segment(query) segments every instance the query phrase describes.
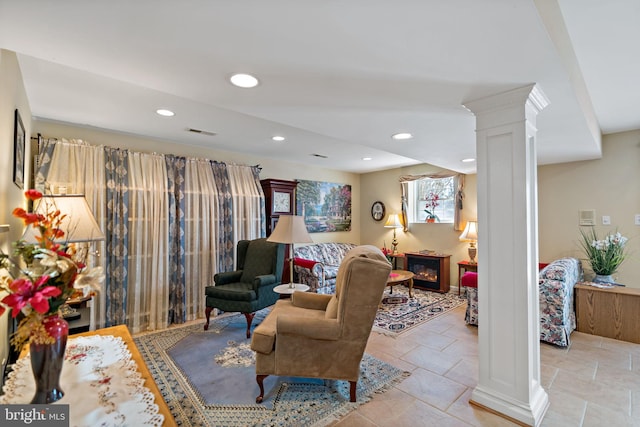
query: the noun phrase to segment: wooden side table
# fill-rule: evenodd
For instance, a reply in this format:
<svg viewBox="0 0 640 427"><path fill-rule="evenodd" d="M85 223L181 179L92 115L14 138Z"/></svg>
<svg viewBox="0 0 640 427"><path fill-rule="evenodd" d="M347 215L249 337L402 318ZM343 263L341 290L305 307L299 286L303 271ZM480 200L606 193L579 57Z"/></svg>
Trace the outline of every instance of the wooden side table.
<svg viewBox="0 0 640 427"><path fill-rule="evenodd" d="M402 270L406 269L405 262L405 254L403 253L399 253L397 254L392 254L390 255L392 259L392 268L395 270Z"/></svg>
<svg viewBox="0 0 640 427"><path fill-rule="evenodd" d="M457 263L458 265L458 294L460 297L461 293L461 280L463 273L469 271L473 272L477 272L477 263L473 264L468 261L461 261Z"/></svg>

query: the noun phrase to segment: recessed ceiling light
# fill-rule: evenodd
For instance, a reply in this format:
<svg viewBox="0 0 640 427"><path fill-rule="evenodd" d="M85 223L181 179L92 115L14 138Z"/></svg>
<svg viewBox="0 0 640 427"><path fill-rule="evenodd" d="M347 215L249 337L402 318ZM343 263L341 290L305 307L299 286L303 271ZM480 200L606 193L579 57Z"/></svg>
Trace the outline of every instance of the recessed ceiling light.
<svg viewBox="0 0 640 427"><path fill-rule="evenodd" d="M176 114L172 111L167 109L159 109L155 111L157 112L156 113L162 116L169 117L171 117L175 115Z"/></svg>
<svg viewBox="0 0 640 427"><path fill-rule="evenodd" d="M413 135L410 133L405 132L401 133L397 133L393 135L392 136L393 139L398 140L404 140L413 138Z"/></svg>
<svg viewBox="0 0 640 427"><path fill-rule="evenodd" d="M365 161L369 161L373 159L370 157L363 157L362 160Z"/></svg>
<svg viewBox="0 0 640 427"><path fill-rule="evenodd" d="M284 141L285 139L285 137L276 135L277 136L273 136L272 139L274 141Z"/></svg>
<svg viewBox="0 0 640 427"><path fill-rule="evenodd" d="M252 88L258 85L258 79L251 75L247 74L236 74L232 76L231 75L230 80L232 84L238 87L245 88Z"/></svg>
<svg viewBox="0 0 640 427"><path fill-rule="evenodd" d="M473 158L466 158L461 160L462 162L467 163L473 162L477 159Z"/></svg>

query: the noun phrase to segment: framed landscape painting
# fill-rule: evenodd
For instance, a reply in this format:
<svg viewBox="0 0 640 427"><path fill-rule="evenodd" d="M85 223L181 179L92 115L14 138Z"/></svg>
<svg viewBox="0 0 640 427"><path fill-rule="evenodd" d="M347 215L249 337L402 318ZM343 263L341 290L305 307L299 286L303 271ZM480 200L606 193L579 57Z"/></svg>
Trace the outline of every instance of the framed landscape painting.
<svg viewBox="0 0 640 427"><path fill-rule="evenodd" d="M351 231L351 185L316 181L298 180L296 191L297 214L303 216L307 229L311 233L345 231Z"/></svg>
<svg viewBox="0 0 640 427"><path fill-rule="evenodd" d="M23 190L24 186L24 176L25 154L25 130L18 109L15 110L14 135L14 151L13 174L13 180L16 186Z"/></svg>

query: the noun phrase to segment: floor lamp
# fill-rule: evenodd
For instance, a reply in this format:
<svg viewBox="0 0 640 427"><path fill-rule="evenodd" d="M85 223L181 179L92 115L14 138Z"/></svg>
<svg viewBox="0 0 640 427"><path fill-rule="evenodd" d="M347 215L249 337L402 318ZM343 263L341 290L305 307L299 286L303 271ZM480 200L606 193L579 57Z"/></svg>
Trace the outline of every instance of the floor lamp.
<svg viewBox="0 0 640 427"><path fill-rule="evenodd" d="M267 240L267 241L279 243L289 244L289 259L290 267L289 271L290 275L289 288L294 290L295 286L293 279L294 261L293 251L294 253L294 243L313 243L313 241L307 230L302 216L287 215L281 215L279 218L275 228Z"/></svg>

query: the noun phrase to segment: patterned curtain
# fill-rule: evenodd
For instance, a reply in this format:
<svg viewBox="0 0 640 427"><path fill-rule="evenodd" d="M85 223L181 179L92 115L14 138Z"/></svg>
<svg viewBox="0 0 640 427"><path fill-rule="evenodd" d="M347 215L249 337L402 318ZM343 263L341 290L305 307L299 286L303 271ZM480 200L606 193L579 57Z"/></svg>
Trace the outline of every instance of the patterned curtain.
<svg viewBox="0 0 640 427"><path fill-rule="evenodd" d="M240 239L251 239L264 236L266 226L264 198L259 181L259 170L255 167L168 155L141 153L113 148L92 146L83 141L63 141L45 142L39 155L42 160L38 171L43 188L67 187L69 192L84 193L106 237L105 241L93 246L102 256L96 260L105 268L106 276L102 291L94 300L97 317L93 325L99 327L125 324L134 332L163 328L172 323L181 323L204 316L204 288L212 283L215 272L233 270L236 242Z"/></svg>
<svg viewBox="0 0 640 427"><path fill-rule="evenodd" d="M167 171L169 212L169 262L168 266L169 272L169 310L168 319L169 323L184 323L186 319L185 307L186 303L185 288L185 217L182 202L185 197L185 158L166 154L165 159Z"/></svg>
<svg viewBox="0 0 640 427"><path fill-rule="evenodd" d="M223 272L232 271L235 266L235 251L236 243L233 238L233 203L229 179L227 172L227 165L224 163L212 161L211 165L217 190L218 198L218 210L219 214L217 227L218 231L218 249L217 253L219 270Z"/></svg>
<svg viewBox="0 0 640 427"><path fill-rule="evenodd" d="M106 297L105 316L105 327L127 323L128 268L127 255L129 243L128 227L129 205L128 180L128 151L111 148L105 148L105 165L104 163L106 186L106 228L105 235L106 239L105 268L106 275L104 293Z"/></svg>

